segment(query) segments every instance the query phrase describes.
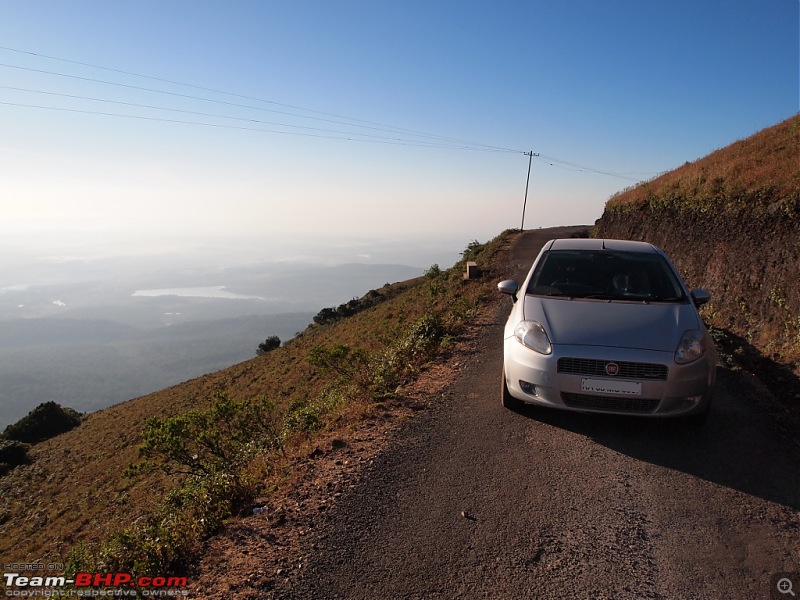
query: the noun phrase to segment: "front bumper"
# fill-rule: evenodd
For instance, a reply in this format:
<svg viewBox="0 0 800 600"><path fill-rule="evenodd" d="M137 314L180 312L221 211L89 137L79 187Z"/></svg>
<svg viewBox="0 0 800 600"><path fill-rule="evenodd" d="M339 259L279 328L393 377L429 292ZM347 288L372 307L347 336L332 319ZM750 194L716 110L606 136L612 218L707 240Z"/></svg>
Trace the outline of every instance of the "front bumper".
<svg viewBox="0 0 800 600"><path fill-rule="evenodd" d="M716 352L709 351L700 359L689 364L679 365L674 362L674 354L656 351L594 346L573 346L553 345L552 355L542 355L522 345L513 336L504 340L504 368L507 385L511 395L524 403L585 412L641 415L659 417L681 416L702 413L709 407L715 378ZM639 367L630 372L612 376L605 373L604 366L608 362ZM560 358L571 359L570 365L589 365L585 367L566 369L558 367ZM604 369L598 373L598 366Z"/></svg>

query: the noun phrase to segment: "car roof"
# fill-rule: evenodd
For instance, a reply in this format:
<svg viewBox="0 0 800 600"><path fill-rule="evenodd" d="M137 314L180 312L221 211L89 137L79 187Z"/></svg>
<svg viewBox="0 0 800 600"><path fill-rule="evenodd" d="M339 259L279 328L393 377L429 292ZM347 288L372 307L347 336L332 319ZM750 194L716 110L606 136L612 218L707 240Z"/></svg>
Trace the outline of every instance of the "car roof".
<svg viewBox="0 0 800 600"><path fill-rule="evenodd" d="M581 238L564 238L551 240L545 246L547 250L610 250L627 252L646 253L659 253L658 249L650 243L637 241L609 239Z"/></svg>

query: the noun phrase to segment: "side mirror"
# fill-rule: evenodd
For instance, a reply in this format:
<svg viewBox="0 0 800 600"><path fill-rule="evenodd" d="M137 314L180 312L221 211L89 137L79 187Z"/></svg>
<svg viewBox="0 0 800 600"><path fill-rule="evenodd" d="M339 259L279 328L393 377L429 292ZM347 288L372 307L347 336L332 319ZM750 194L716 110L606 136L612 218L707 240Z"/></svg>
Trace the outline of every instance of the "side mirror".
<svg viewBox="0 0 800 600"><path fill-rule="evenodd" d="M513 302L517 302L517 294L519 290L519 285L517 281L513 280L505 280L500 282L497 286L499 291L502 293L512 296Z"/></svg>
<svg viewBox="0 0 800 600"><path fill-rule="evenodd" d="M690 294L694 303L697 308L701 306L708 303L711 299L711 293L704 289L693 289Z"/></svg>

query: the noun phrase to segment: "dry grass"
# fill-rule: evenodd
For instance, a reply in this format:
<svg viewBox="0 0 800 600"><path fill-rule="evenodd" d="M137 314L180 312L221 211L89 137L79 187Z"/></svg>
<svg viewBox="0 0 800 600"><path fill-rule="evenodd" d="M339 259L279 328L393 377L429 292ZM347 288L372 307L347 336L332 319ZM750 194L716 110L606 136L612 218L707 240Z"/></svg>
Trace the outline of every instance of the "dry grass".
<svg viewBox="0 0 800 600"><path fill-rule="evenodd" d="M800 115L796 115L770 128L718 150L699 160L684 165L650 181L625 190L613 196L606 205L607 211L644 203L670 203L687 206L718 205L731 202L758 203L766 206L779 202L792 206L796 211L800 202Z"/></svg>

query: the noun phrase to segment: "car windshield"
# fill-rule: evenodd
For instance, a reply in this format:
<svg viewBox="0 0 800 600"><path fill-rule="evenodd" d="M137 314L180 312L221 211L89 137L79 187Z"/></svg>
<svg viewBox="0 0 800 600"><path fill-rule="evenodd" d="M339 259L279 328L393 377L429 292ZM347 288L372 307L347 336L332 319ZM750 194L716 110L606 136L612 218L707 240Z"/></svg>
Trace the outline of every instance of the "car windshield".
<svg viewBox="0 0 800 600"><path fill-rule="evenodd" d="M530 295L654 302L682 302L686 300L683 289L668 262L660 254L601 250L554 250L546 253L538 263L526 291Z"/></svg>

